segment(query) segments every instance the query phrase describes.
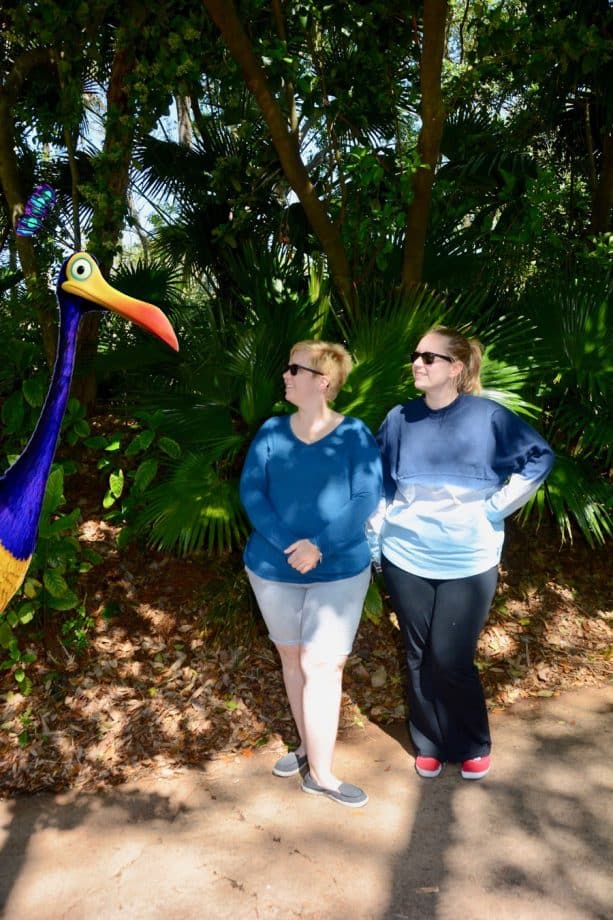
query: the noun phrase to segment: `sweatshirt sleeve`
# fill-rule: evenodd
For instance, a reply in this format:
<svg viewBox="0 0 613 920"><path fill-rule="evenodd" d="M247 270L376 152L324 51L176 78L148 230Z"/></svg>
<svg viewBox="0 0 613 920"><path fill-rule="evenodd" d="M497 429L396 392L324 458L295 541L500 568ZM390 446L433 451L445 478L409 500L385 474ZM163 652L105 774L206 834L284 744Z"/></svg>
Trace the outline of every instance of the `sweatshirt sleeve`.
<svg viewBox="0 0 613 920"><path fill-rule="evenodd" d="M240 497L244 508L254 529L277 549L282 551L300 537L286 526L276 513L268 498L267 463L271 448L267 426L261 426L250 446L244 464L240 480Z"/></svg>
<svg viewBox="0 0 613 920"><path fill-rule="evenodd" d="M398 415L397 410L392 410L386 417L377 432L376 439L381 454L383 477L383 496L387 504L393 501L396 491L396 484L392 472L395 467L392 451L397 450L398 426Z"/></svg>
<svg viewBox="0 0 613 920"><path fill-rule="evenodd" d="M486 502L486 513L491 522L499 522L523 506L538 489L549 473L555 461L555 455L545 439L533 428L509 410L500 406L492 417L496 449L496 457L494 466L504 477L504 483Z"/></svg>
<svg viewBox="0 0 613 920"><path fill-rule="evenodd" d="M388 433L390 425L390 415L388 414L382 423L376 435L376 441L380 451L382 470L381 490L378 502L374 510L370 515L366 523L366 535L373 564L379 570L381 563L381 533L388 505L393 500L396 490L396 486L390 471L390 459L388 443Z"/></svg>
<svg viewBox="0 0 613 920"><path fill-rule="evenodd" d="M365 533L366 520L376 507L381 495L382 483L382 476L380 452L372 435L365 425L361 429L359 440L347 461L350 469L350 500L340 507L336 516L321 532L311 539L325 557L340 551L347 545L354 544L357 532Z"/></svg>

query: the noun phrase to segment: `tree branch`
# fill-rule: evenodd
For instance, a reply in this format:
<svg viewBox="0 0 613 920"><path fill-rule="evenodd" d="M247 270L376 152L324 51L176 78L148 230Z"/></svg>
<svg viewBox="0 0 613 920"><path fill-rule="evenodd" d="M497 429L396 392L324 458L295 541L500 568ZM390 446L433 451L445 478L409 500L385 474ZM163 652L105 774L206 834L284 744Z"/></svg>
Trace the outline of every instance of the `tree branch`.
<svg viewBox="0 0 613 920"><path fill-rule="evenodd" d="M272 142L277 152L284 174L301 203L311 226L318 238L327 257L330 273L339 294L349 309L355 305L355 296L348 262L339 230L332 223L322 202L317 195L294 139L288 127L277 101L270 90L264 71L256 57L248 37L238 17L232 0L203 0L204 6L217 26L230 52L242 70L245 82L258 104L270 132Z"/></svg>
<svg viewBox="0 0 613 920"><path fill-rule="evenodd" d="M418 141L420 164L413 177L413 199L408 207L402 273L402 287L418 283L422 280L423 266L426 236L430 211L435 170L438 162L445 114L442 99L441 77L446 35L448 0L429 0L424 4L423 41L420 62L421 92L421 117L422 123Z"/></svg>

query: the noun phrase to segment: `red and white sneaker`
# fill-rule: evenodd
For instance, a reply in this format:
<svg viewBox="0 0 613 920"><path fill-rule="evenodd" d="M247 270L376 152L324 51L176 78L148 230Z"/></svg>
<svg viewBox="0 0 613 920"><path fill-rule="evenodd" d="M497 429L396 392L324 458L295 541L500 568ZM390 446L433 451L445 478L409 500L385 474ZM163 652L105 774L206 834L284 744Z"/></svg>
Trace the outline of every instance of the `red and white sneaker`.
<svg viewBox="0 0 613 920"><path fill-rule="evenodd" d="M488 773L491 765L491 759L490 755L485 755L466 760L462 763L461 776L465 779L481 779Z"/></svg>
<svg viewBox="0 0 613 920"><path fill-rule="evenodd" d="M435 778L441 774L443 767L443 763L435 757L433 757L418 755L415 761L415 769L419 776L426 778Z"/></svg>

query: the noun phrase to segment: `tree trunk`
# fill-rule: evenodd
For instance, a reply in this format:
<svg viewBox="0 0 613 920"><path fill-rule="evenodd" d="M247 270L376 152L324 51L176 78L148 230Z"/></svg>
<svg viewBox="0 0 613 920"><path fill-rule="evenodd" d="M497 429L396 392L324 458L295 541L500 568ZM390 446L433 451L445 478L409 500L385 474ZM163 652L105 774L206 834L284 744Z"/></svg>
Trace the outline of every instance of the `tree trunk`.
<svg viewBox="0 0 613 920"><path fill-rule="evenodd" d="M28 196L24 194L20 184L15 146L15 131L12 110L19 98L24 80L34 67L53 63L53 52L46 47L25 53L16 62L5 84L0 87L0 184L9 208L13 228L18 218L23 212ZM57 337L57 308L52 294L49 290L45 279L41 276L32 239L25 237L16 237L16 246L29 295L36 310L41 329L43 348L47 363L50 368L55 360Z"/></svg>
<svg viewBox="0 0 613 920"><path fill-rule="evenodd" d="M322 202L316 193L280 106L269 88L265 74L238 17L232 0L203 0L204 6L219 29L230 52L241 68L247 86L257 101L268 128L286 178L299 199L311 226L319 240L326 255L331 277L340 296L350 311L355 306L356 298L348 260L338 228L331 221Z"/></svg>
<svg viewBox="0 0 613 920"><path fill-rule="evenodd" d="M192 125L190 115L190 99L179 95L175 95L175 103L177 112L178 134L178 143L191 149L193 142L193 138Z"/></svg>
<svg viewBox="0 0 613 920"><path fill-rule="evenodd" d="M424 0L423 41L420 62L421 94L421 126L418 142L418 151L421 164L413 177L413 197L407 213L401 287L405 288L422 281L425 244L431 204L435 170L438 162L445 115L442 98L441 84L442 64L445 46L448 5L448 0Z"/></svg>
<svg viewBox="0 0 613 920"><path fill-rule="evenodd" d="M593 194L591 229L594 236L611 231L611 214L613 206L613 136L612 132L607 132L604 138L601 172Z"/></svg>
<svg viewBox="0 0 613 920"><path fill-rule="evenodd" d="M96 170L96 179L103 203L95 210L90 247L99 259L102 274L108 279L117 250L127 205L127 193L134 140L136 119L129 93L129 76L136 63L136 37L146 15L146 8L137 7L129 16L135 40L117 51L113 60L107 93L107 114L104 144ZM97 391L94 364L98 341L99 315L87 314L80 327L73 393L86 406L95 401Z"/></svg>

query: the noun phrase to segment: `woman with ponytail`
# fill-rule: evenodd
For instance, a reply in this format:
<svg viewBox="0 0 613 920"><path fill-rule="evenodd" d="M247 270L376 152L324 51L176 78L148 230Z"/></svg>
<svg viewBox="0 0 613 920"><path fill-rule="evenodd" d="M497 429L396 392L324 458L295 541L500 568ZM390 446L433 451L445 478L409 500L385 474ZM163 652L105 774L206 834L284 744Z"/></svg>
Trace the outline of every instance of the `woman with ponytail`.
<svg viewBox="0 0 613 920"><path fill-rule="evenodd" d="M464 779L481 779L489 771L491 743L485 699L474 660L479 634L485 624L495 592L506 517L522 506L537 490L553 466L554 456L548 444L533 428L500 404L480 396L481 345L447 327L436 327L423 336L411 357L415 386L424 396L391 409L377 435L383 461L385 497L367 526L375 565L379 563L401 630L408 666L408 728L417 753L415 767L420 777L438 777L446 761L459 763Z"/></svg>

